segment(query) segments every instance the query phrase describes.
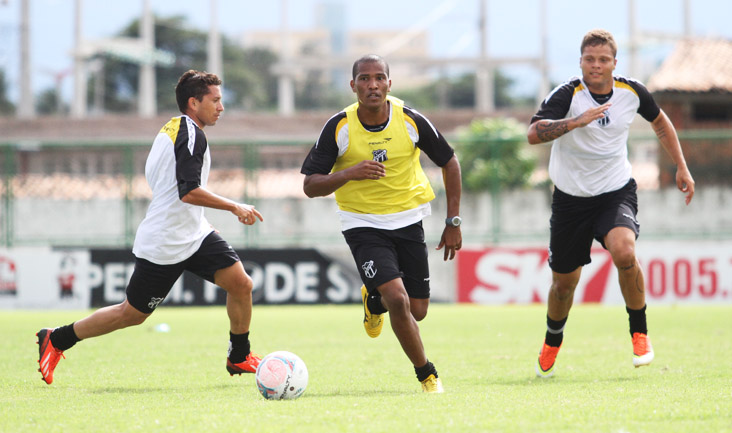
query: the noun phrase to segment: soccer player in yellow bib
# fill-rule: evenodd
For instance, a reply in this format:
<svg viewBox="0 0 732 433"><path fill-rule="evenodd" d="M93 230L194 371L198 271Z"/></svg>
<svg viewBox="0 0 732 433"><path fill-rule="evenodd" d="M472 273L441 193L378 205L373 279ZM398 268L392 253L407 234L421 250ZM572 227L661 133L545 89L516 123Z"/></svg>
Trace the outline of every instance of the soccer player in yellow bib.
<svg viewBox="0 0 732 433"><path fill-rule="evenodd" d="M428 262L422 220L431 213L430 202L435 196L431 186L421 167L419 157L422 150L437 165L442 168L447 201L446 224L437 250L444 249L444 260L453 259L462 245L459 211L461 192L461 173L458 159L445 139L425 117L396 98L388 96L391 86L388 63L377 55L366 55L353 64L351 87L358 101L329 119L303 164L301 171L305 176L304 191L308 197L326 196L335 192L343 235L351 250L363 282L364 326L368 335L374 339L380 334L384 315L388 310L392 329L413 366L425 392L443 392L443 386L434 365L427 359L417 323L427 315L430 294Z"/></svg>
<svg viewBox="0 0 732 433"><path fill-rule="evenodd" d="M688 205L694 194L694 181L687 167L675 129L643 84L635 80L614 75L617 46L611 33L600 29L587 32L580 46L582 78L574 78L554 89L531 120L528 135L529 144L552 143L548 174L555 186L550 223L549 265L552 270L552 282L547 301L547 330L535 369L538 377L552 377L557 355L563 341L563 332L583 266L590 263L590 250L594 238L608 251L618 271L619 285L626 304L633 347L633 365L638 367L650 364L654 356L647 329L644 277L635 254L635 243L640 231L640 225L636 218L638 212L636 187L627 153L627 140L631 123L638 114L650 123L659 141L677 165L676 182Z"/></svg>

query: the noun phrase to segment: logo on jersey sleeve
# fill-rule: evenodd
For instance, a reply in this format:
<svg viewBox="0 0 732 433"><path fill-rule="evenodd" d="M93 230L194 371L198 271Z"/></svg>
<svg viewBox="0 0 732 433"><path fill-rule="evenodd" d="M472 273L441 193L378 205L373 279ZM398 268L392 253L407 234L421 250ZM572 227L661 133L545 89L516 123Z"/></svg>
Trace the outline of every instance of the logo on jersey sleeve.
<svg viewBox="0 0 732 433"><path fill-rule="evenodd" d="M386 149L378 149L372 151L373 159L373 161L380 162L384 162L388 160L387 151Z"/></svg>

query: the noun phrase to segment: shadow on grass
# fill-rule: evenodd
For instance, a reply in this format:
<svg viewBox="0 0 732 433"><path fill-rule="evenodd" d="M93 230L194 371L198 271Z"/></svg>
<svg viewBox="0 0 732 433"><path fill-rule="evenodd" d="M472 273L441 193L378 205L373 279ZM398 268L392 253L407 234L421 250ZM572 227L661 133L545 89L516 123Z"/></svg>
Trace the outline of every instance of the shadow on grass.
<svg viewBox="0 0 732 433"><path fill-rule="evenodd" d="M535 376L531 376L520 379L502 379L498 378L485 380L483 383L494 386L515 386L519 385L532 386L537 386L555 384L570 384L593 383L612 384L616 383L633 382L637 381L638 377L620 376L600 378L590 377L580 377L568 375L562 376L553 376L549 378L540 378Z"/></svg>
<svg viewBox="0 0 732 433"><path fill-rule="evenodd" d="M137 387L131 386L127 387L123 386L107 387L102 388L90 389L88 393L95 394L145 394L177 392L188 393L194 388L200 391L206 391L225 390L236 387L240 387L242 384L218 384L200 387L196 387L189 384L181 384L181 385L162 387Z"/></svg>
<svg viewBox="0 0 732 433"><path fill-rule="evenodd" d="M356 397L358 398L368 396L402 396L415 393L420 389L416 388L413 390L406 389L402 390L396 390L392 389L388 390L379 389L365 390L361 389L343 390L329 390L313 391L311 392L306 390L305 395L313 397Z"/></svg>

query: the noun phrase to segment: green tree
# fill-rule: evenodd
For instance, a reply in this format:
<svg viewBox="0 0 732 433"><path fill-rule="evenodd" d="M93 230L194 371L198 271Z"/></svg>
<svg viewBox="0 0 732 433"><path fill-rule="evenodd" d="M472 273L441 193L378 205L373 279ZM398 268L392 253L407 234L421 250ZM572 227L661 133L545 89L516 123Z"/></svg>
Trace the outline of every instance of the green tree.
<svg viewBox="0 0 732 433"><path fill-rule="evenodd" d="M463 74L454 78L441 78L423 87L401 91L397 87L394 92L409 104L424 110L439 108L441 86L446 86L446 101L448 106L452 108L473 108L475 104L475 72ZM511 87L515 81L500 70L496 70L494 76L494 103L497 108L507 108L523 103L520 99L514 98L511 94Z"/></svg>
<svg viewBox="0 0 732 433"><path fill-rule="evenodd" d="M15 105L8 99L6 78L4 69L0 69L0 115L7 116L15 114Z"/></svg>
<svg viewBox="0 0 732 433"><path fill-rule="evenodd" d="M475 119L470 125L458 131L458 140L454 142L461 164L463 176L463 186L468 191L476 191L495 190L495 188L515 188L527 186L530 177L536 165L536 157L528 151L528 142L526 138L526 127L515 119L507 118Z"/></svg>
<svg viewBox="0 0 732 433"><path fill-rule="evenodd" d="M255 107L259 109L272 109L276 104L276 78L270 72L271 67L277 60L276 55L266 49L243 49L227 38L222 36L222 49L224 92L225 103L227 108ZM207 34L202 31L190 29L183 16L175 16L164 18L155 17L155 47L172 53L176 60L172 66L156 66L157 94L156 94L159 111L178 111L173 90L181 74L189 69L205 70L207 62ZM106 111L121 112L134 111L136 106L139 75L139 66L127 60L104 54L104 107ZM118 34L123 37L139 37L139 20L134 20Z"/></svg>
<svg viewBox="0 0 732 433"><path fill-rule="evenodd" d="M55 88L48 88L37 95L36 102L36 112L41 115L60 114L59 111L61 107L59 107L59 100L57 92Z"/></svg>

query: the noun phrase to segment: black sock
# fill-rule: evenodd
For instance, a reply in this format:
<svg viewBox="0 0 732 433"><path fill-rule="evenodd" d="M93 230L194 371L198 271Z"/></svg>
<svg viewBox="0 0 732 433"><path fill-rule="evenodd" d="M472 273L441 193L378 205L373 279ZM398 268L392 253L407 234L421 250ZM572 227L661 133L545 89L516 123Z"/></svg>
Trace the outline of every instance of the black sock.
<svg viewBox="0 0 732 433"><path fill-rule="evenodd" d="M75 333L73 329L73 323L71 324L54 329L49 338L50 338L52 345L57 349L63 351L67 350L75 345L80 340Z"/></svg>
<svg viewBox="0 0 732 433"><path fill-rule="evenodd" d="M367 306L371 314L383 314L388 311L383 305L381 301L381 294L375 295L370 294L367 299Z"/></svg>
<svg viewBox="0 0 732 433"><path fill-rule="evenodd" d="M230 332L230 345L228 357L231 362L236 364L244 361L250 352L249 332L242 334L234 334Z"/></svg>
<svg viewBox="0 0 732 433"><path fill-rule="evenodd" d="M626 306L626 310L629 316L629 321L631 338L634 333L639 333L648 334L646 318L646 305L644 305L642 309L638 310L632 310Z"/></svg>
<svg viewBox="0 0 732 433"><path fill-rule="evenodd" d="M438 375L436 369L431 362L427 361L425 365L421 367L415 367L415 372L419 381L423 381L428 378L432 373L437 379Z"/></svg>
<svg viewBox="0 0 732 433"><path fill-rule="evenodd" d="M545 344L554 347L560 347L562 343L563 339L563 330L566 323L568 317L558 321L552 320L547 314L547 331L545 335Z"/></svg>

